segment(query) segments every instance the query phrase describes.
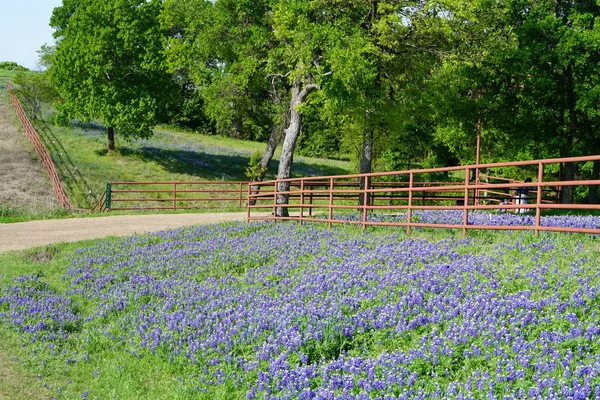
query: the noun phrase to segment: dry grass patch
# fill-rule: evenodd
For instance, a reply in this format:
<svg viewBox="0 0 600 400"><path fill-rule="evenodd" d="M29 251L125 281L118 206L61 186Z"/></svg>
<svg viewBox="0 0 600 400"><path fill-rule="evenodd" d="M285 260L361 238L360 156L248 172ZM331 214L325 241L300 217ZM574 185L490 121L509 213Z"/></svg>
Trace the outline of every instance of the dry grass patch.
<svg viewBox="0 0 600 400"><path fill-rule="evenodd" d="M24 133L17 128L14 113L5 96L0 96L0 207L35 213L48 211L57 208L51 186L46 173Z"/></svg>
<svg viewBox="0 0 600 400"><path fill-rule="evenodd" d="M43 388L43 382L25 372L21 366L4 352L0 347L0 399L5 400L11 400L26 399L30 400L45 399L51 398L47 390Z"/></svg>

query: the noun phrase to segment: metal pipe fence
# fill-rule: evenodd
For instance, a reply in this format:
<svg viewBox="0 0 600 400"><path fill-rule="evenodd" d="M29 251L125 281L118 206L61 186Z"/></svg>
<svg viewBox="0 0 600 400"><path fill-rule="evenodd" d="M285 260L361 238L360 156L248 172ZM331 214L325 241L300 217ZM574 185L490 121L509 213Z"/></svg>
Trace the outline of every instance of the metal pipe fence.
<svg viewBox="0 0 600 400"><path fill-rule="evenodd" d="M221 182L217 181L195 182L111 182L107 184L107 189L95 208L99 211L154 210L178 210L228 207L241 209L246 207L248 182Z"/></svg>
<svg viewBox="0 0 600 400"><path fill-rule="evenodd" d="M13 87L11 83L8 83L7 86L12 104L25 132L28 139L33 146L43 166L47 173L49 178L58 203L62 208L73 209L73 207L65 192L54 163L45 145L24 111L17 97L13 92Z"/></svg>
<svg viewBox="0 0 600 400"><path fill-rule="evenodd" d="M559 181L553 172L559 170L558 165L562 163L582 163L600 161L600 156L589 156L487 164L376 173L299 178L252 183L254 189L247 194L248 199L247 220L286 220L323 222L330 226L335 223L359 224L363 226L380 225L405 227L408 234L417 227L461 229L464 235L470 229L520 230L549 231L600 233L599 229L546 226L541 223L542 212L554 210L600 210L600 204L560 204L560 192L568 186L583 191L600 184L600 180L580 179L569 181ZM534 215L536 221L530 225L491 226L469 222L469 213L477 210L486 211L511 212ZM415 213L424 210L457 211L462 213L461 221L456 223L426 223L415 219ZM524 182L498 176L488 176L485 183L475 171L493 169L497 175L502 169L518 167L537 177L534 182ZM453 181L430 182L426 178L432 174L442 174L453 175ZM397 218L391 221L376 221L369 217L376 212ZM271 216L256 215L257 211L271 211ZM287 205L277 201L278 197L288 197ZM283 182L289 184L289 190L280 190ZM472 181L472 176L479 176L480 180ZM350 213L354 218L347 218Z"/></svg>

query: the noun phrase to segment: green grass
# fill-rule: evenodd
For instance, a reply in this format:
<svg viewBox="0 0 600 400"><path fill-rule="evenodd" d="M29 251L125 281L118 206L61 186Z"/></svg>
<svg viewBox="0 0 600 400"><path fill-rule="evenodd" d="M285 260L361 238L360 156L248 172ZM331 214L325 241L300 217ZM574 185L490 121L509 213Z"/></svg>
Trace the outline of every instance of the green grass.
<svg viewBox="0 0 600 400"><path fill-rule="evenodd" d="M5 84L6 86L7 81L14 79L18 72L16 71L12 71L8 70L0 69L0 89L5 89Z"/></svg>
<svg viewBox="0 0 600 400"><path fill-rule="evenodd" d="M49 149L71 200L80 208L90 208L104 192L107 181L149 181L153 182L168 181L248 181L244 173L252 154L264 149L265 144L217 136L209 136L187 132L164 126L158 127L154 135L146 140L125 141L117 135L117 150L112 152L106 151L106 139L103 126L97 124L80 124L69 127L60 127L47 124L38 126L38 130ZM294 176L314 176L351 173L353 165L347 161L296 157L294 161ZM276 174L279 153L276 154L266 179L273 178Z"/></svg>
<svg viewBox="0 0 600 400"><path fill-rule="evenodd" d="M77 208L90 209L98 200L106 188L106 183L113 181L148 181L152 182L171 181L247 181L245 170L252 155L264 150L266 144L218 136L208 136L163 125L157 127L153 136L146 140L127 141L117 133L117 151L107 152L105 129L100 123L75 123L66 127L56 126L48 122L38 121L35 126L50 152L70 200ZM314 176L351 173L354 166L350 161L296 157L294 161L294 176ZM23 211L18 209L8 209L0 204L0 223L25 221L35 219L60 218L80 216L80 213ZM5 83L18 73L11 71L0 70L0 93L7 98ZM277 150L266 179L274 178L277 172L279 152ZM52 111L46 111L46 118L49 122Z"/></svg>

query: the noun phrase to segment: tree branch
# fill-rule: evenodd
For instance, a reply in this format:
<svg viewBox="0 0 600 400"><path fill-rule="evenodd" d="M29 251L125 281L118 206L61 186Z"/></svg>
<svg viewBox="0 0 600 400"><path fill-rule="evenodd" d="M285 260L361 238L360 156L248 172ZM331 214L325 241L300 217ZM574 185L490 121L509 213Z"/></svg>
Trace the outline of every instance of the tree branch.
<svg viewBox="0 0 600 400"><path fill-rule="evenodd" d="M309 84L304 87L304 88L300 93L298 97L299 102L302 103L310 93L314 92L312 91L320 90L320 86L316 84Z"/></svg>

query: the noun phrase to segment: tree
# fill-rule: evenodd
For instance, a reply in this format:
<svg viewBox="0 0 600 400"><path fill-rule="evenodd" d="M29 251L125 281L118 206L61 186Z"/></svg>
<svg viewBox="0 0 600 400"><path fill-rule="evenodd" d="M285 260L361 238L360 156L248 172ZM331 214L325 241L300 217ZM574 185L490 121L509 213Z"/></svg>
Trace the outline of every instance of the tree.
<svg viewBox="0 0 600 400"><path fill-rule="evenodd" d="M163 52L163 37L158 19L162 6L162 0L65 0L62 7L55 8L51 22L56 31L58 43L54 62L50 70L54 82L64 102L59 108L67 117L87 120L98 118L107 126L108 150L115 150L114 134L115 130L126 137L147 137L151 135L162 93L170 84L170 76L166 71Z"/></svg>
<svg viewBox="0 0 600 400"><path fill-rule="evenodd" d="M29 71L29 69L20 65L15 62L9 61L3 61L5 62L0 62L0 69L16 71L20 71L24 72L25 71Z"/></svg>
<svg viewBox="0 0 600 400"><path fill-rule="evenodd" d="M48 70L53 65L56 53L56 46L52 45L45 44L37 51L38 55L38 68L41 70Z"/></svg>
<svg viewBox="0 0 600 400"><path fill-rule="evenodd" d="M15 85L14 93L17 95L26 113L31 119L36 120L43 118L42 107L44 103L49 104L56 104L59 99L58 94L49 77L46 72L19 72L15 77L13 81Z"/></svg>
<svg viewBox="0 0 600 400"><path fill-rule="evenodd" d="M600 17L600 7L595 1L535 0L512 0L505 2L473 2L459 10L455 23L462 21L467 33L461 47L472 56L447 61L437 73L438 84L433 92L445 95L445 101L437 104L438 138L449 144L469 143L468 137L473 137L477 119L482 122L498 156L505 158L539 158L575 156L597 151L600 97L597 88L600 83L600 38L597 34L596 20ZM573 180L577 171L572 163L566 163L561 177L565 180ZM565 187L562 193L562 203L574 202L573 188ZM592 175L600 170L597 165L592 171ZM462 159L468 161L455 145ZM470 7L470 15L464 11Z"/></svg>

